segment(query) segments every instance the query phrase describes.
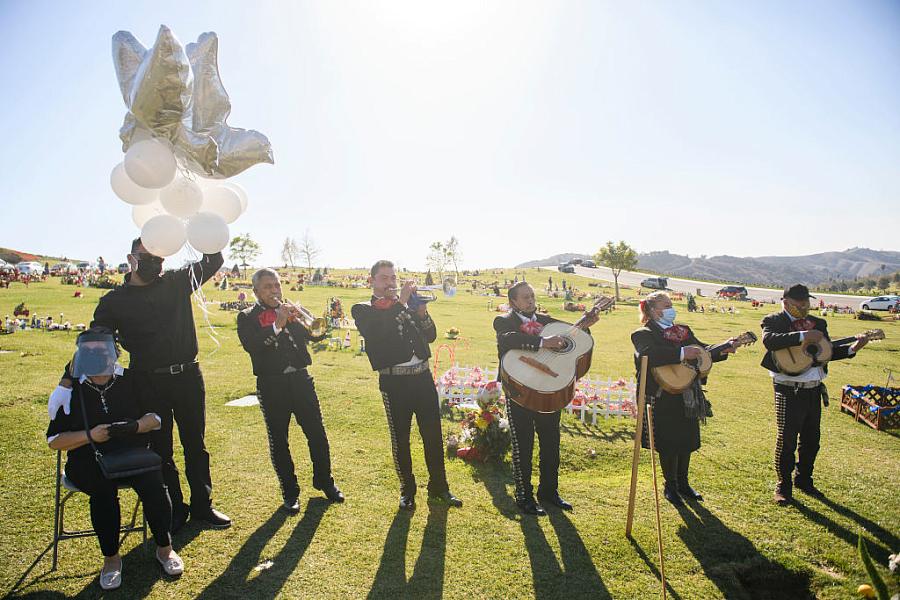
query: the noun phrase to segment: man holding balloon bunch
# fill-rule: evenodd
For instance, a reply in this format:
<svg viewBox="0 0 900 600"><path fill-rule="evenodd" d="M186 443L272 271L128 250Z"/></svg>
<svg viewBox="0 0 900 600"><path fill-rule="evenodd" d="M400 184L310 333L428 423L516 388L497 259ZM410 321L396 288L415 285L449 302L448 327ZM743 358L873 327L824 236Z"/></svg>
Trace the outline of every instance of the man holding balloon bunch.
<svg viewBox="0 0 900 600"><path fill-rule="evenodd" d="M162 421L153 441L154 450L162 457L164 481L173 504L172 531L177 531L188 518L203 521L214 528L228 528L231 524L231 519L211 506L212 487L209 458L205 445L205 386L197 358L198 347L191 302L192 292L213 276L224 262L221 252L203 255L202 259L183 268L162 273L164 259L147 251L141 238L133 240L128 260L131 270L123 284L100 298L91 326L104 326L116 332L120 342L130 355L129 369L137 376L137 381L149 391L149 404ZM178 470L173 459L173 428L176 422L184 452L186 475L191 490L190 505L186 504L181 489Z"/></svg>

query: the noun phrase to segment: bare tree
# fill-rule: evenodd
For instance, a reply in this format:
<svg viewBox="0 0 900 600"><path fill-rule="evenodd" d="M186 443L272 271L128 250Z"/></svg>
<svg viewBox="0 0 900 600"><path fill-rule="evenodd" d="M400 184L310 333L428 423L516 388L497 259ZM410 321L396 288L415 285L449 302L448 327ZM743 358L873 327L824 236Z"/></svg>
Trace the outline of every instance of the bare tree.
<svg viewBox="0 0 900 600"><path fill-rule="evenodd" d="M288 266L293 270L300 254L296 241L292 238L286 237L283 244L281 256L286 266Z"/></svg>
<svg viewBox="0 0 900 600"><path fill-rule="evenodd" d="M306 262L308 270L311 274L314 260L321 254L321 249L317 246L312 238L308 229L305 232L298 249L299 256Z"/></svg>
<svg viewBox="0 0 900 600"><path fill-rule="evenodd" d="M448 263L452 265L456 275L456 281L459 282L459 270L458 266L462 259L462 255L459 246L459 240L455 236L451 236L444 246L444 251Z"/></svg>
<svg viewBox="0 0 900 600"><path fill-rule="evenodd" d="M431 244L429 248L430 250L426 258L426 263L429 269L437 272L439 277L439 281L443 282L444 276L444 271L448 263L448 257L445 245L443 242L438 241Z"/></svg>

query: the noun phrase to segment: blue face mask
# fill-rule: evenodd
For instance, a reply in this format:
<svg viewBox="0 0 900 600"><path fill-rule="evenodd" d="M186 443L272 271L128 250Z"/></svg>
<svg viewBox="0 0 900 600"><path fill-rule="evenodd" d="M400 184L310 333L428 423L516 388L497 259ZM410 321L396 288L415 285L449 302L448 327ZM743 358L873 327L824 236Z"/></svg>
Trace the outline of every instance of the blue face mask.
<svg viewBox="0 0 900 600"><path fill-rule="evenodd" d="M669 327L673 326L677 314L674 308L670 307L663 310L661 316L657 321L664 327Z"/></svg>

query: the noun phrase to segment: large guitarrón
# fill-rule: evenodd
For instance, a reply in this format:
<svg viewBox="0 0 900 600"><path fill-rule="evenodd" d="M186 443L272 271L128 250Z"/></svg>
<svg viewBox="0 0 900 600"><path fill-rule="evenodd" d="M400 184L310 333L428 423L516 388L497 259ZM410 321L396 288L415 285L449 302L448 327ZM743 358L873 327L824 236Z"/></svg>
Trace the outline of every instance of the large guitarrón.
<svg viewBox="0 0 900 600"><path fill-rule="evenodd" d="M590 369L593 345L593 338L579 327L584 318L574 325L560 322L546 324L540 334L544 337L560 336L565 340L565 346L560 349L543 348L537 351L508 350L501 361L500 376L504 384L516 392L512 400L524 407L537 412L553 412L567 406L574 395L575 382ZM585 316L607 308L615 302L611 298L601 297Z"/></svg>

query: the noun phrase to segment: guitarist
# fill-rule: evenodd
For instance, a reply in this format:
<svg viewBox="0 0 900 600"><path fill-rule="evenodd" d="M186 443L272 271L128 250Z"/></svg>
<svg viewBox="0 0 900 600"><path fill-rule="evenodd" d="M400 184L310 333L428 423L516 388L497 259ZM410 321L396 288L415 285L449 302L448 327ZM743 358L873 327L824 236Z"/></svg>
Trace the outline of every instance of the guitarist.
<svg viewBox="0 0 900 600"><path fill-rule="evenodd" d="M561 410L545 413L533 411L516 403L514 399L516 391L504 385L512 443L512 461L515 484L515 502L524 514L543 516L547 513L535 499L531 482L532 459L535 431L539 441L539 461L540 481L537 494L537 500L565 510L572 510L572 505L560 497L558 491L558 471L560 459L560 434L559 427ZM541 348L557 349L565 347L564 339L558 336L541 337L540 333L544 326L557 320L545 314L537 313L534 288L525 281L521 281L508 288L508 298L511 309L506 315L496 317L493 324L497 336L498 354L501 362L506 351L515 349L536 351ZM592 314L583 325L587 327L597 322L598 317Z"/></svg>
<svg viewBox="0 0 900 600"><path fill-rule="evenodd" d="M807 287L799 283L784 289L782 301L783 311L766 316L762 321L763 343L767 351L760 365L768 370L773 379L777 426L777 436L775 454L775 468L778 479L773 498L778 505L791 504L793 486L814 497L822 497L823 493L814 486L812 476L815 458L819 449L820 436L821 402L827 403L827 391L823 383L827 375L827 364L817 365L798 375L781 374L772 355L773 351L800 345L806 340L813 343L829 339L826 320L809 315L811 296ZM834 347L831 360L851 358L868 342L867 338L861 336L853 344ZM795 467L795 453L799 454L792 486L791 477Z"/></svg>
<svg viewBox="0 0 900 600"><path fill-rule="evenodd" d="M699 378L695 379L693 385L679 394L672 394L662 389L649 373L646 379L646 398L653 408L654 428L654 444L657 451L665 482L664 497L675 506L683 506L683 497L701 502L703 496L690 486L688 476L691 454L700 448L700 423L710 416ZM681 363L685 360L694 360L700 358L700 351L691 345L706 347L714 362L725 360L735 351L735 345L708 346L697 339L689 327L675 324L676 312L667 293L659 291L648 295L639 305L642 327L633 332L631 337L635 350L635 365L639 372L641 356L648 356L648 368ZM649 448L648 424L645 419L642 434L642 447Z"/></svg>

